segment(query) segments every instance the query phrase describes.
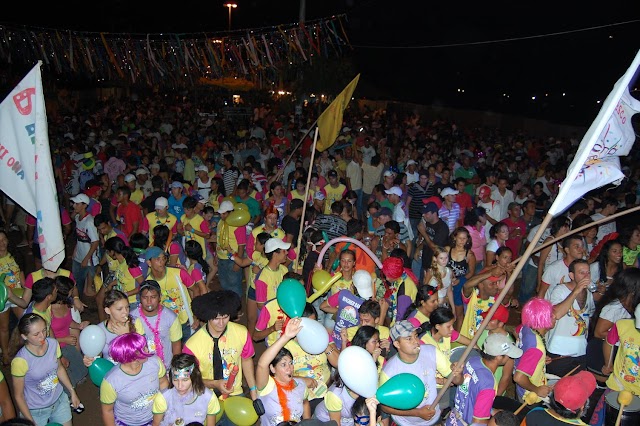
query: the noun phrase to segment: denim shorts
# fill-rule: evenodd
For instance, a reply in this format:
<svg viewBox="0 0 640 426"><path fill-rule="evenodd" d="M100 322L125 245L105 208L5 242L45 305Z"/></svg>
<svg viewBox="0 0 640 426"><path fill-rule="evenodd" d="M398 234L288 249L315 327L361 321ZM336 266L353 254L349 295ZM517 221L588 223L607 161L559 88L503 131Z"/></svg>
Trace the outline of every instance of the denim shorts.
<svg viewBox="0 0 640 426"><path fill-rule="evenodd" d="M50 406L38 409L30 409L30 412L33 419L37 426L44 426L50 423L57 423L62 424L71 421L72 417L70 405L70 401L66 393L62 392L59 398Z"/></svg>
<svg viewBox="0 0 640 426"><path fill-rule="evenodd" d="M247 291L247 298L253 301L256 301L256 290L254 287L250 286L249 287Z"/></svg>

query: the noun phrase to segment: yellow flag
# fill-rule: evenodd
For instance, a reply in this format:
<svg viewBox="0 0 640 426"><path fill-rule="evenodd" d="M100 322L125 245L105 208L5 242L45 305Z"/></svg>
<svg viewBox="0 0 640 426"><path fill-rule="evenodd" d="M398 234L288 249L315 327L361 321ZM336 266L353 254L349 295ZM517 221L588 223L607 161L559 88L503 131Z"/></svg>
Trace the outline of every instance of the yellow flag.
<svg viewBox="0 0 640 426"><path fill-rule="evenodd" d="M333 101L323 112L318 119L319 139L315 148L319 151L324 151L333 145L337 137L342 126L343 117L343 113L349 103L359 80L360 74L358 74Z"/></svg>

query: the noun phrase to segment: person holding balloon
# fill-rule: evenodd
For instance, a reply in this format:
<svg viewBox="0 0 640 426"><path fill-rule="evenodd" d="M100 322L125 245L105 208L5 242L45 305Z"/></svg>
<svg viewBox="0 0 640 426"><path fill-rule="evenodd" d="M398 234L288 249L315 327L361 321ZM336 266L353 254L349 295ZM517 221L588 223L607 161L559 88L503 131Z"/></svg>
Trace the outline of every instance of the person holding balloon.
<svg viewBox="0 0 640 426"><path fill-rule="evenodd" d="M331 378L331 368L337 367L340 352L333 341L330 340L326 348L320 348L319 354L314 350L312 354L306 350L316 341L317 337L312 333L299 333L295 338L286 343L285 348L289 350L292 356L294 365L294 377L303 379L309 391L308 398L312 411L322 401L327 391L327 385ZM317 322L317 316L316 311L312 304L306 302L302 317ZM310 338L314 342L307 342Z"/></svg>
<svg viewBox="0 0 640 426"><path fill-rule="evenodd" d="M61 352L56 340L47 336L47 325L44 319L40 315L33 313L27 313L19 321L17 327L24 345L18 352L11 363L11 372L13 383L15 400L18 410L24 418L32 421L39 426L43 426L50 422L59 423L65 426L72 426L71 408L78 408L81 403L70 381L66 371L60 362ZM66 388L70 397L64 392L60 383Z"/></svg>
<svg viewBox="0 0 640 426"><path fill-rule="evenodd" d="M165 368L159 357L148 352L146 339L140 334L133 332L120 335L109 344L109 357L115 361L118 365L112 368L105 374L100 386L100 398L103 422L107 426L151 426L153 421L153 413L152 409L155 396L159 391L168 388L168 381Z"/></svg>
<svg viewBox="0 0 640 426"><path fill-rule="evenodd" d="M104 309L107 315L108 319L97 325L104 331L106 338L102 353L103 357L113 362L114 360L109 357L109 351L110 343L119 336L128 333L137 333L144 336L144 328L140 318L133 318L130 314L128 296L120 290L113 289L106 293L104 304ZM96 358L85 355L83 359L85 366L90 367Z"/></svg>
<svg viewBox="0 0 640 426"><path fill-rule="evenodd" d="M226 200L221 203L217 211L220 215L221 219L218 226L216 253L218 261L220 283L223 289L234 291L238 296L243 297L242 286L242 268L230 259L235 256L243 259L244 255L246 242L246 225L249 221L250 217L248 212L243 210L234 211L235 207L231 201Z"/></svg>
<svg viewBox="0 0 640 426"><path fill-rule="evenodd" d="M264 250L268 263L261 271L257 273L255 278L256 298L258 309L261 309L267 301L276 298L276 291L278 286L283 280L285 275L289 272L288 268L284 265L288 258L288 251L291 247L291 243L287 243L278 238L271 238L265 242Z"/></svg>
<svg viewBox="0 0 640 426"><path fill-rule="evenodd" d="M196 358L192 355L186 354L178 354L173 357L170 364L170 379L168 388L156 394L153 405L153 426L170 426L178 424L189 424L193 422L198 422L205 426L215 426L217 417L221 414L221 408L217 395L205 386L202 377Z"/></svg>
<svg viewBox="0 0 640 426"><path fill-rule="evenodd" d="M435 371L446 378L450 373L454 375L452 383L458 385L463 382L462 369L455 364L451 364L445 356L433 346L421 344L418 334L419 329L410 322L405 320L398 322L391 327L390 334L397 353L387 360L380 374L380 385L382 386L388 381L392 380L394 376L407 373L417 376L424 386L424 396L418 405L414 408L404 410L383 405L383 410L391 415L394 422L400 426L406 426L418 424L431 425L436 424L440 417L440 408L437 404L434 409L430 408L438 393Z"/></svg>
<svg viewBox="0 0 640 426"><path fill-rule="evenodd" d="M351 346L357 346L366 349L372 356L378 369L378 373L380 373L384 364L386 361L382 354L381 340L379 331L371 326L366 325L359 328L351 341Z"/></svg>
<svg viewBox="0 0 640 426"><path fill-rule="evenodd" d="M354 425L361 426L387 426L389 422L388 418L384 419L382 418L382 414L378 400L374 397L365 398L361 396L356 399L356 400L352 407L352 416L353 414Z"/></svg>
<svg viewBox="0 0 640 426"><path fill-rule="evenodd" d="M290 340L296 337L303 327L301 318L293 318L289 322L282 336L271 346L267 348L258 361L256 372L256 385L259 390L259 398L263 403L265 412L261 417L261 426L275 426L284 421L295 422L312 417L308 397L308 388L302 379L294 377L293 357L290 351L284 347Z"/></svg>

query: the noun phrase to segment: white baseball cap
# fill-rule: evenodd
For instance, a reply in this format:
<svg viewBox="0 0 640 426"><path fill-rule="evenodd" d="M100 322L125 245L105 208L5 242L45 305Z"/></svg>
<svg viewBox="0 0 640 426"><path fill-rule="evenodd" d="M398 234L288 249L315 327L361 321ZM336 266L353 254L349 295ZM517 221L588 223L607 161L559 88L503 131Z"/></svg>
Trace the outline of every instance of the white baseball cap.
<svg viewBox="0 0 640 426"><path fill-rule="evenodd" d="M280 239L276 238L271 238L266 241L264 249L265 253L270 253L278 249L282 249L287 250L291 247L291 243L287 243Z"/></svg>
<svg viewBox="0 0 640 426"><path fill-rule="evenodd" d="M235 210L234 209L234 206L232 202L227 200L224 200L220 205L217 211L217 212L221 214L224 213Z"/></svg>
<svg viewBox="0 0 640 426"><path fill-rule="evenodd" d="M385 190L385 193L389 195L396 195L400 197L402 197L402 193L403 193L401 188L397 186L393 186L393 187L387 190Z"/></svg>
<svg viewBox="0 0 640 426"><path fill-rule="evenodd" d="M125 182L132 182L136 180L136 177L132 174L126 174L124 178Z"/></svg>
<svg viewBox="0 0 640 426"><path fill-rule="evenodd" d="M168 208L168 202L167 198L163 197L158 197L155 201L154 207L157 209L161 209Z"/></svg>
<svg viewBox="0 0 640 426"><path fill-rule="evenodd" d="M406 165L407 167L411 165L415 165L418 163L415 160L411 159L407 161Z"/></svg>
<svg viewBox="0 0 640 426"><path fill-rule="evenodd" d="M141 175L148 174L148 170L146 168L142 167L140 168L139 168L135 171L135 175L137 176Z"/></svg>
<svg viewBox="0 0 640 426"><path fill-rule="evenodd" d="M393 176L394 176L394 173L392 171L388 170L384 172L384 177Z"/></svg>
<svg viewBox="0 0 640 426"><path fill-rule="evenodd" d="M443 197L445 197L449 195L455 195L459 194L459 191L449 187L444 187L446 188L443 188L440 194Z"/></svg>
<svg viewBox="0 0 640 426"><path fill-rule="evenodd" d="M84 203L88 205L90 204L90 200L88 196L85 194L81 193L69 199L74 203Z"/></svg>
<svg viewBox="0 0 640 426"><path fill-rule="evenodd" d="M195 168L195 170L196 172L203 171L208 173L209 171L206 165L201 165Z"/></svg>

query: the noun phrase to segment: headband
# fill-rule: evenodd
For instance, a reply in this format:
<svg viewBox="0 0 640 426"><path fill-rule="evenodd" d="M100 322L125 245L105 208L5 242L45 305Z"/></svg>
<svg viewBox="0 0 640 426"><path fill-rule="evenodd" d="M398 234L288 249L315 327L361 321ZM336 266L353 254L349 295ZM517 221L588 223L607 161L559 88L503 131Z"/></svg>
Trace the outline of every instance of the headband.
<svg viewBox="0 0 640 426"><path fill-rule="evenodd" d="M181 369L178 369L172 368L172 374L174 379L186 379L190 378L194 368L194 364L191 364L191 365Z"/></svg>

